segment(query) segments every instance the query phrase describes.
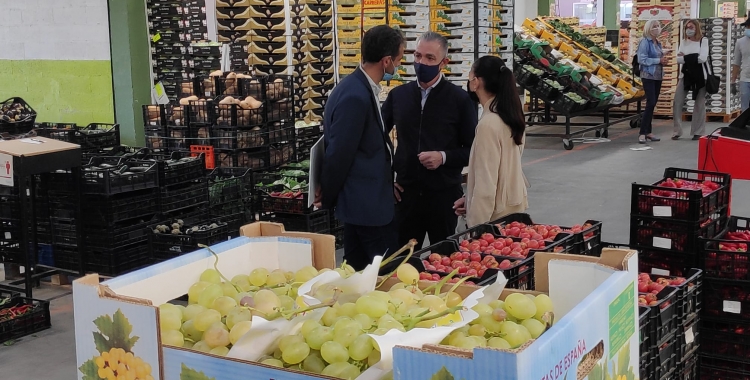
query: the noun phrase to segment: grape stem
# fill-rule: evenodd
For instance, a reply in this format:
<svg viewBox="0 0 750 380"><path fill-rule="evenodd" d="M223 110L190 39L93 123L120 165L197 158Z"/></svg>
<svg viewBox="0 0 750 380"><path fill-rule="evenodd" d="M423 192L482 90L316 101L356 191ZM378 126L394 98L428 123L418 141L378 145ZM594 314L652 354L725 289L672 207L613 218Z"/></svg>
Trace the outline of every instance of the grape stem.
<svg viewBox="0 0 750 380"><path fill-rule="evenodd" d="M379 288L390 278L397 272L399 267L408 261L414 253L414 249L416 245L416 240L412 238L407 244L381 263L379 268L383 268L383 267L396 259L398 255L402 253L408 249L410 253L408 253L397 267L391 272L387 274L381 283L376 286Z"/></svg>
<svg viewBox="0 0 750 380"><path fill-rule="evenodd" d="M467 276L462 278L454 284L452 288L445 294L445 299L447 300L449 294L458 288L459 286L470 278L471 277Z"/></svg>
<svg viewBox="0 0 750 380"><path fill-rule="evenodd" d="M409 321L408 327L405 329L408 331L414 328L417 324L421 322L426 321L437 319L464 309L465 308L461 305L450 308L448 308L442 311L432 315L426 315L419 317L415 317Z"/></svg>
<svg viewBox="0 0 750 380"><path fill-rule="evenodd" d="M437 282L423 290L423 293L427 293L429 291L434 288L436 288L435 293L433 294L437 295L439 294L441 289L447 284L447 282L457 274L459 270L460 269L456 268L450 273L446 276L441 279L441 281Z"/></svg>
<svg viewBox="0 0 750 380"><path fill-rule="evenodd" d="M336 304L339 296L342 292L340 289L336 288L333 295L332 299L326 302L304 308L292 310L288 312L278 311L280 315L287 319L290 319L296 315L305 313L314 310L327 307L331 307Z"/></svg>
<svg viewBox="0 0 750 380"><path fill-rule="evenodd" d="M214 256L215 260L214 264L214 268L221 278L234 287L237 291L239 293L243 292L243 290L238 286L234 284L228 279L219 271L218 266L219 257L209 246L202 244L198 244L198 247L206 249Z"/></svg>

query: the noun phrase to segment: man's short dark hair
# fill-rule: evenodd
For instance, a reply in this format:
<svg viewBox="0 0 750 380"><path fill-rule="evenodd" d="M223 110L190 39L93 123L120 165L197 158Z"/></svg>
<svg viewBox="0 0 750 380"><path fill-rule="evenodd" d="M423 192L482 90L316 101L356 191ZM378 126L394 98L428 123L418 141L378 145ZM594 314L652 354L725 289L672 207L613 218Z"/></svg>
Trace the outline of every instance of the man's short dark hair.
<svg viewBox="0 0 750 380"><path fill-rule="evenodd" d="M385 57L395 57L400 53L400 48L405 42L403 34L398 30L386 25L381 25L372 28L365 33L361 43L361 54L363 62L368 63L374 63L378 62Z"/></svg>

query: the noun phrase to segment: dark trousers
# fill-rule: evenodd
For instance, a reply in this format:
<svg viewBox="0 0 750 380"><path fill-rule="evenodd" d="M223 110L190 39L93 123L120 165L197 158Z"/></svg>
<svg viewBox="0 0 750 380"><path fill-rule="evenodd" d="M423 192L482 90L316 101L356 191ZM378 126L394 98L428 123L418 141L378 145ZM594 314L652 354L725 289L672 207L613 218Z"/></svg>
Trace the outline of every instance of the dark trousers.
<svg viewBox="0 0 750 380"><path fill-rule="evenodd" d="M385 226L361 226L350 224L344 224L344 258L348 264L358 271L364 269L367 265L372 263L373 259L377 256L389 256L398 250L396 225L394 221Z"/></svg>
<svg viewBox="0 0 750 380"><path fill-rule="evenodd" d="M658 80L642 79L642 81L646 95L646 106L642 116L640 130L640 135L648 135L652 133L652 123L654 111L659 97L662 85L662 81Z"/></svg>
<svg viewBox="0 0 750 380"><path fill-rule="evenodd" d="M405 187L401 197L401 201L396 206L396 217L399 235L399 246L405 246L410 239L415 239L417 243L416 249L422 248L426 233L429 237L430 244L434 244L446 239L447 237L455 234L457 222L457 216L453 208L454 202L463 196L463 190L459 184L443 190L437 191L429 191L411 187Z"/></svg>

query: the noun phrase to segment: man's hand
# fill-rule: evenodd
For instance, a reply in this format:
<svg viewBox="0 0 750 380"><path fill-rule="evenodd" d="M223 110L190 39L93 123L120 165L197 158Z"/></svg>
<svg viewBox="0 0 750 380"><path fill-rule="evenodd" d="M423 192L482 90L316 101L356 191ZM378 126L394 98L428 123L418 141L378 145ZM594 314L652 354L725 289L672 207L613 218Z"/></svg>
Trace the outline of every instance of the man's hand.
<svg viewBox="0 0 750 380"><path fill-rule="evenodd" d="M453 208L457 216L465 215L466 214L465 203L465 197L463 197L454 202L454 204Z"/></svg>
<svg viewBox="0 0 750 380"><path fill-rule="evenodd" d="M319 185L315 190L313 206L319 209L323 208L322 207L322 193L321 188Z"/></svg>
<svg viewBox="0 0 750 380"><path fill-rule="evenodd" d="M419 153L418 157L422 165L429 170L434 170L441 166L443 162L442 154L437 151L431 151L429 152L425 152Z"/></svg>
<svg viewBox="0 0 750 380"><path fill-rule="evenodd" d="M403 187L398 184L399 183L394 183L394 192L395 202L393 203L397 203L401 202L401 193L405 192L404 191Z"/></svg>

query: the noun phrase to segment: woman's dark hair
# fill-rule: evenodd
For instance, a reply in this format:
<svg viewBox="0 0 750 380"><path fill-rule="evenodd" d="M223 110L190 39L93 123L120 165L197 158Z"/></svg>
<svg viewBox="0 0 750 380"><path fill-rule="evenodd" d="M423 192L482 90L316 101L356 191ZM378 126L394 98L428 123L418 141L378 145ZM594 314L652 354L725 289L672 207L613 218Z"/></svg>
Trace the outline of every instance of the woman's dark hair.
<svg viewBox="0 0 750 380"><path fill-rule="evenodd" d="M399 55L400 47L406 43L403 35L400 30L391 27L386 25L380 25L370 29L365 33L361 42L361 52L362 60L367 63L374 63L378 62L385 57L395 57Z"/></svg>
<svg viewBox="0 0 750 380"><path fill-rule="evenodd" d="M491 112L498 114L501 118L511 129L511 135L516 145L522 145L525 129L525 124L524 115L520 98L516 86L516 81L513 73L499 57L491 56L482 56L473 64L472 68L475 77L482 78L484 85L484 90L495 96L489 107ZM501 101L503 106L498 106Z"/></svg>

